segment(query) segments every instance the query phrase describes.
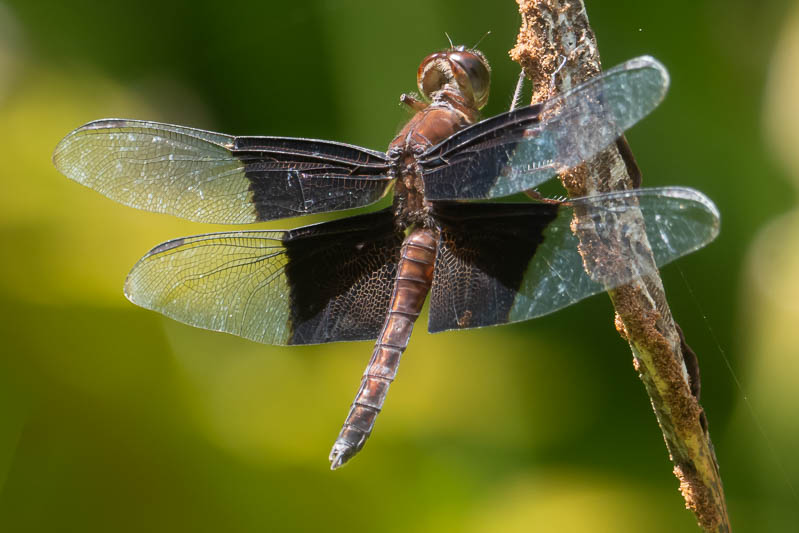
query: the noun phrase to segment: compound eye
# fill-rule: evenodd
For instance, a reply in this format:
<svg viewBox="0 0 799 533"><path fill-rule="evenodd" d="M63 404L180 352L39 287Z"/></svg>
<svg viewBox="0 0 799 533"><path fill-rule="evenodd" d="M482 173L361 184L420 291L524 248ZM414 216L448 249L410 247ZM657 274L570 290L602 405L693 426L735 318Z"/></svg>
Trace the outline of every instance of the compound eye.
<svg viewBox="0 0 799 533"><path fill-rule="evenodd" d="M417 74L417 83L419 90L425 98L430 99L432 94L442 88L448 81L446 76L441 68L441 62L446 60L447 52L437 52L426 57L420 65Z"/></svg>
<svg viewBox="0 0 799 533"><path fill-rule="evenodd" d="M474 101L476 107L480 109L487 103L489 94L490 82L490 70L487 61L479 52L473 51L457 51L449 54L450 63L452 66L453 73L458 84L465 93L470 93Z"/></svg>

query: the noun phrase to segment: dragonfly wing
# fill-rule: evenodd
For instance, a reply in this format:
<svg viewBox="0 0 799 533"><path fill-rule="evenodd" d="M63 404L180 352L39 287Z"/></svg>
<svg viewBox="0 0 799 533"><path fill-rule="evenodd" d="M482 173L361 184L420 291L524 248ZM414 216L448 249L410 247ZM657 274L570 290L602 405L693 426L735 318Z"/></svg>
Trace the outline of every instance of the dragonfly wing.
<svg viewBox="0 0 799 533"><path fill-rule="evenodd" d="M134 303L196 327L226 332L267 344L311 344L376 338L384 322L396 272L403 233L395 229L392 209L284 231L243 231L206 234L169 241L154 248L134 266L126 281L125 295Z"/></svg>
<svg viewBox="0 0 799 533"><path fill-rule="evenodd" d="M358 207L374 203L386 193L392 180L386 176L387 165L383 154L354 146L318 140L272 137L237 137L191 128L153 122L119 119L105 119L89 123L68 134L57 146L53 156L55 166L68 177L125 205L149 211L171 214L194 221L216 223L247 223Z"/></svg>
<svg viewBox="0 0 799 533"><path fill-rule="evenodd" d="M625 131L655 109L665 95L669 81L665 68L652 57L641 57L626 62L609 70L566 93L544 103L511 111L476 124L457 133L425 153L421 162L423 170L426 197L431 200L480 199L498 198L531 189L561 172L591 158L615 141Z"/></svg>
<svg viewBox="0 0 799 533"><path fill-rule="evenodd" d="M653 269L703 247L715 238L719 230L719 212L708 198L693 189L673 187L667 188L639 189L573 199L564 202L512 204L479 204L437 203L433 214L440 225L441 233L431 296L429 327L430 332L478 327L523 321L550 313L639 276L651 274ZM641 264L625 246L610 239L604 240L607 216L641 215L655 264ZM621 268L600 262L589 266L590 276L578 250L579 240L574 234L588 230L600 234L600 242L591 243L595 252L606 246L599 258L612 256L626 259ZM618 229L623 237L638 229L624 222Z"/></svg>

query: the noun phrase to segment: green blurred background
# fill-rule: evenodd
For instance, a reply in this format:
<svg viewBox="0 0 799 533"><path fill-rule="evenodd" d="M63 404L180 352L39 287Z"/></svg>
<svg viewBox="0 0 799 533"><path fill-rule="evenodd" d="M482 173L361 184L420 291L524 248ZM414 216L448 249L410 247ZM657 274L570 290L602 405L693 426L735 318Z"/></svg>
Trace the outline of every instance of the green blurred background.
<svg viewBox="0 0 799 533"><path fill-rule="evenodd" d="M51 165L51 151L62 136L89 120L105 117L145 118L232 133L329 138L383 150L408 115L398 106L399 93L414 90L416 66L427 53L446 47L445 30L456 43L473 43L491 30L481 46L495 69L488 115L507 109L518 69L507 57L520 23L515 3L470 0L379 2L336 0L296 2L74 1L0 0L0 238L0 336L0 531L215 531L592 531L696 531L694 517L683 506L659 430L625 343L615 333L609 299L601 295L550 316L519 325L430 336L418 326L375 433L361 455L337 473L328 471L327 456L372 350L369 342L281 349L184 326L128 304L121 291L126 272L149 247L170 238L218 229L123 207L62 177ZM719 240L662 272L673 311L701 361L703 397L736 531L799 531L799 500L790 487L799 485L799 353L794 336L799 315L799 214L794 203L799 174L799 6L796 2L727 0L586 2L605 66L645 53L656 56L671 70L672 88L662 107L627 135L648 185L696 186L716 201L723 216ZM260 227L295 227L305 221L287 220Z"/></svg>

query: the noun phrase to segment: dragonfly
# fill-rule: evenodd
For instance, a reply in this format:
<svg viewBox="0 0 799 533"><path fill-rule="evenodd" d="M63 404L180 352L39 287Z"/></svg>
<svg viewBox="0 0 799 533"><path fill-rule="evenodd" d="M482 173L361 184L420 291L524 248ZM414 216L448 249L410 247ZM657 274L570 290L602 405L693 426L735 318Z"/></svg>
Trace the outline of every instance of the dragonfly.
<svg viewBox="0 0 799 533"><path fill-rule="evenodd" d="M373 428L425 300L429 296L429 333L514 323L544 315L645 274L712 241L719 232L719 213L711 200L698 191L683 187L635 189L568 199L495 200L526 191L598 154L661 103L669 84L668 72L657 60L646 56L629 60L546 102L518 108L481 121L479 112L489 99L490 69L484 54L473 48L454 46L425 57L417 72L419 95L403 94L400 101L414 114L384 152L326 140L264 136L232 136L188 127L130 119L102 119L85 124L68 134L55 148L53 163L67 177L130 207L207 223L244 224L369 206L392 194L390 207L284 231L254 230L209 233L170 240L153 248L132 267L124 286L125 296L135 304L196 327L234 334L257 342L276 345L303 345L343 341L375 340L374 349L344 423L328 459L335 470L362 449ZM655 258L651 266L591 273L577 249L581 229L602 229L608 216L639 215Z"/></svg>

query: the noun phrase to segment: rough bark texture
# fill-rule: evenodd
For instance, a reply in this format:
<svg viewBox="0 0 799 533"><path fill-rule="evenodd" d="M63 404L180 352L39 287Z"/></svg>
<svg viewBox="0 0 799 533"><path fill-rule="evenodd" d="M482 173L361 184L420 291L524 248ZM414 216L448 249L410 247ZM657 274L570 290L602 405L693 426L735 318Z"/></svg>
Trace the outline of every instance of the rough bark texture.
<svg viewBox="0 0 799 533"><path fill-rule="evenodd" d="M672 317L660 277L647 276L608 291L616 312L616 328L631 347L634 366L648 393L665 441L687 507L694 512L700 526L707 531L726 532L730 530L722 484L705 417L699 402L699 378L696 357L687 345ZM597 45L582 0L518 0L522 23L516 45L509 55L523 67L534 86L533 102L542 101L579 84L600 72L601 68ZM560 176L563 185L572 197L635 187L640 183L640 174L626 140L622 139L592 160ZM588 273L608 269L628 269L637 265L654 265L651 250L643 230L631 239L622 239L620 233L579 231L580 249ZM621 217L606 217L601 223L610 227L618 227L623 223L643 223L635 214L626 214Z"/></svg>

